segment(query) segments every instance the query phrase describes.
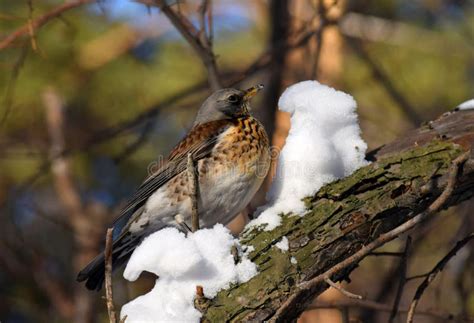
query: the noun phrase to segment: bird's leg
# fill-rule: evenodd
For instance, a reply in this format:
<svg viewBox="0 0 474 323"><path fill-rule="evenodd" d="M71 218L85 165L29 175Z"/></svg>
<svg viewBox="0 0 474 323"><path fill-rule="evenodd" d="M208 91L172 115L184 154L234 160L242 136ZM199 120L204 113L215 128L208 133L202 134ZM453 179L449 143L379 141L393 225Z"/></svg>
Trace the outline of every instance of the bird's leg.
<svg viewBox="0 0 474 323"><path fill-rule="evenodd" d="M186 233L191 232L192 232L191 228L187 225L183 218L181 214L177 214L175 217L175 220L176 222Z"/></svg>

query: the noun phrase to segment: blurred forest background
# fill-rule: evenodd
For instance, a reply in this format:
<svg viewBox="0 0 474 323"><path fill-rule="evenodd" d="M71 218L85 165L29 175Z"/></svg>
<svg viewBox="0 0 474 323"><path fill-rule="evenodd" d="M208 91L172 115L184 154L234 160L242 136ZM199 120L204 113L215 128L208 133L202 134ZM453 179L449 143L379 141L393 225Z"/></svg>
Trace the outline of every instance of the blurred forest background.
<svg viewBox="0 0 474 323"><path fill-rule="evenodd" d="M277 101L284 87L301 80L316 79L353 95L356 99L364 138L373 149L440 115L474 96L474 2L467 0L342 0L336 1L310 0L182 1L178 4L168 0L172 12L187 17L197 31L198 45L192 46L152 1L108 0L87 1L29 0L0 0L0 322L105 322L106 308L102 293L89 292L75 281L76 274L101 248L108 227L127 198L145 177L152 161L163 155L186 133L200 104L210 91L221 86L247 87L259 83L266 84L265 92L253 101L254 114L264 123L276 146L282 146L289 127L288 116L277 111ZM300 318L300 322L387 322L404 265L399 256L405 248L407 236L383 247L388 253L366 258L353 274L348 288L381 305L350 304L337 291L329 290ZM418 322L444 322L450 314L455 322L474 315L474 248L473 244L460 252L429 288L419 307L426 315L417 316ZM458 238L474 230L473 202L469 201L436 217L411 234L412 240L406 263L407 277L426 273L440 260ZM119 305L151 288L152 277L142 277L137 283L126 283L118 273L114 276L115 302ZM394 318L401 321L419 282L416 277L406 284L400 303L401 314ZM77 4L47 19L46 24L36 25L38 19L65 4ZM216 54L208 56L199 49L199 44ZM263 203L264 188L253 204ZM19 37L9 38L19 28ZM244 222L234 224L235 231Z"/></svg>

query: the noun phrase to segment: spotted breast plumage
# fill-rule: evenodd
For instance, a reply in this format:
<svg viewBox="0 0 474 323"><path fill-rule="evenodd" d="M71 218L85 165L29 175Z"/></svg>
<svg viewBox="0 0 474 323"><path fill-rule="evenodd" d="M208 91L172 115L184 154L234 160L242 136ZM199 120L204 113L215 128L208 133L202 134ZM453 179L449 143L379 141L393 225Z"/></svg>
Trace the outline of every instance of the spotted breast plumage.
<svg viewBox="0 0 474 323"><path fill-rule="evenodd" d="M187 167L188 155L192 158L198 173L197 198L200 227L210 227L217 223L227 224L241 211L246 207L264 180L270 165L269 142L264 128L259 121L249 114L249 100L263 87L257 86L244 91L233 89L223 89L212 94L202 105L192 128L185 138L173 149L168 158L138 189L122 211L120 217L114 222L114 237L112 259L114 269L127 262L133 251L146 236L165 227L173 226L182 229L182 225L191 223L191 193ZM104 254L100 254L78 274L78 281L86 281L86 288L100 290L104 279Z"/></svg>

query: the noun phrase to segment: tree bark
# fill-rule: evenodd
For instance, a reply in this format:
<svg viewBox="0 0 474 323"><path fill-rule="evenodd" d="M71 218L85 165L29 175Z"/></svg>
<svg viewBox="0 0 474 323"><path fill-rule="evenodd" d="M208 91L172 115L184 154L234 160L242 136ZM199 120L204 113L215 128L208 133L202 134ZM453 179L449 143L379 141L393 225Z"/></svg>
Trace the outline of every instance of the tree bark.
<svg viewBox="0 0 474 323"><path fill-rule="evenodd" d="M245 231L240 238L241 243L255 248L248 257L258 266L259 274L246 283L235 285L221 292L203 307L203 322L229 322L274 320L284 322L296 319L313 299L329 287L324 283L298 294L298 302L283 316L276 318L275 313L285 300L296 291L298 285L324 272L336 264L350 256L382 234L391 230L428 208L446 187L450 167L454 159L464 152L471 150L468 160L463 164L454 190L443 207L459 204L474 195L474 110L448 112L438 119L371 153L367 157L372 163L344 179L328 184L313 196L305 198L307 211L304 217L288 214L282 215L282 224L270 232L256 229ZM289 239L289 250L285 252L273 246L285 236ZM331 277L334 281L348 278L355 265ZM297 260L296 265L291 262L292 256Z"/></svg>

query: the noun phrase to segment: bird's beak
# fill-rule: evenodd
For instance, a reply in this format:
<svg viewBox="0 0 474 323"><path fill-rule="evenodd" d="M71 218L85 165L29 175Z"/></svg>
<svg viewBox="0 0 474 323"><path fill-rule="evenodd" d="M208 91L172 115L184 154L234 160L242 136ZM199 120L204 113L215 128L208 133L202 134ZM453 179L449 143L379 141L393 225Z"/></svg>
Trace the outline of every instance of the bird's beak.
<svg viewBox="0 0 474 323"><path fill-rule="evenodd" d="M261 90L264 88L263 84L259 84L257 85L252 87L246 90L245 89L244 100L246 101L250 100L253 97Z"/></svg>

